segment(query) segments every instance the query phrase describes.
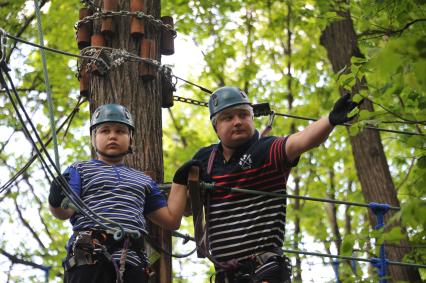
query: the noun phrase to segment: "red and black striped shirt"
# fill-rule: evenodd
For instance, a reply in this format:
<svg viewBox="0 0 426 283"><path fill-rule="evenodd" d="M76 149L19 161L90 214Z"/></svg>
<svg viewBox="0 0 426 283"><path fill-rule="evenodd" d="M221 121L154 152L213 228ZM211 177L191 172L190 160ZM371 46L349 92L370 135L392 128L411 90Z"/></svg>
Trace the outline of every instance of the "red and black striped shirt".
<svg viewBox="0 0 426 283"><path fill-rule="evenodd" d="M282 246L284 240L286 209L286 199L268 196L226 191L217 189L209 194L210 203L208 221L209 247L212 255L217 261L224 262L232 259L243 260L254 254ZM220 143L203 148L192 158L202 161L203 167L203 181L213 182L218 186L222 186L277 193L286 193L286 184L291 168L297 165L298 159L291 163L286 157L285 150L286 137L268 137L260 138L257 130L252 138L238 149L228 161L224 160ZM212 151L217 148L210 176L207 173L208 161Z"/></svg>

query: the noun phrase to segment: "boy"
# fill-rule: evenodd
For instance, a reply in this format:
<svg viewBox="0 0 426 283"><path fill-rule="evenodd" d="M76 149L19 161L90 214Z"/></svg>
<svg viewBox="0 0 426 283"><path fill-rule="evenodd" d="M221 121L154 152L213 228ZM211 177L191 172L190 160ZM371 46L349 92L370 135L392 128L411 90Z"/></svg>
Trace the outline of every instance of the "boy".
<svg viewBox="0 0 426 283"><path fill-rule="evenodd" d="M135 127L131 114L124 106L116 104L107 104L99 107L93 114L90 125L91 141L96 153L96 159L77 162L68 167L63 174L73 191L80 197L82 201L98 215L118 223L126 230L138 231L142 235L146 234L146 217L166 229L177 229L180 225L181 218L186 204L186 189L183 185L174 184L167 201L153 180L142 172L128 167L124 165L124 157L131 152L132 144ZM51 185L49 197L50 210L55 217L63 220L70 219L74 232L69 241L67 247L68 255L64 262L65 276L65 283L86 282L97 282L101 283L116 282L147 282L145 269L147 265L147 259L143 252L143 237L137 239L127 236L122 241L115 241L112 236L91 220L85 217L79 212L71 208L61 208L61 204L65 196L58 182L54 180Z"/></svg>

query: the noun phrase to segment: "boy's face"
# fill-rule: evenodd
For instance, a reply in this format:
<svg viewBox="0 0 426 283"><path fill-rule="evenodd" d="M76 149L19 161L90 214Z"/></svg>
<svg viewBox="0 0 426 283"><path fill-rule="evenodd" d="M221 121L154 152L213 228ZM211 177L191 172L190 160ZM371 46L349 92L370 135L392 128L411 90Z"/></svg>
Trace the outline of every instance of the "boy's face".
<svg viewBox="0 0 426 283"><path fill-rule="evenodd" d="M130 131L127 125L119 123L105 123L100 125L96 128L96 132L94 142L97 150L111 156L118 156L123 153L128 151L130 144Z"/></svg>

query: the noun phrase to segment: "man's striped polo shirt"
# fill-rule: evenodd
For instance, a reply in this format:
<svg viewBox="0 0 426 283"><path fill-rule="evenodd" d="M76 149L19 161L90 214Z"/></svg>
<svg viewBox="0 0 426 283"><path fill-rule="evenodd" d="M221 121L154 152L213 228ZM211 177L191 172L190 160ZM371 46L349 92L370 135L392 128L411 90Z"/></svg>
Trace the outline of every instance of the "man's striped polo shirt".
<svg viewBox="0 0 426 283"><path fill-rule="evenodd" d="M220 262L225 262L232 259L243 260L256 253L282 247L285 231L286 199L275 197L225 191L217 188L210 195L210 203L208 221L209 248L213 257ZM216 145L212 145L201 149L193 158L201 161L203 165L203 181L214 182L219 186L239 188L267 192L286 193L286 184L291 168L297 165L298 159L290 163L287 159L285 152L286 137L268 137L260 138L257 130L252 138L238 149L228 161L224 160L220 143ZM207 176L208 160L214 148L218 148L213 163L211 176Z"/></svg>

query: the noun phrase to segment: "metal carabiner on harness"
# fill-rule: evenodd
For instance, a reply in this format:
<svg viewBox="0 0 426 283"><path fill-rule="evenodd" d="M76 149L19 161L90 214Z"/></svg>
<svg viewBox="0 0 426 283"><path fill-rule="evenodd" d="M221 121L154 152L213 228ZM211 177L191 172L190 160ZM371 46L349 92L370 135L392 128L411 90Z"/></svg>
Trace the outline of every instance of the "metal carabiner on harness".
<svg viewBox="0 0 426 283"><path fill-rule="evenodd" d="M263 131L262 130L261 137L263 137L267 136L272 129L273 124L275 116L275 111L272 110L269 115L269 121L267 125Z"/></svg>

